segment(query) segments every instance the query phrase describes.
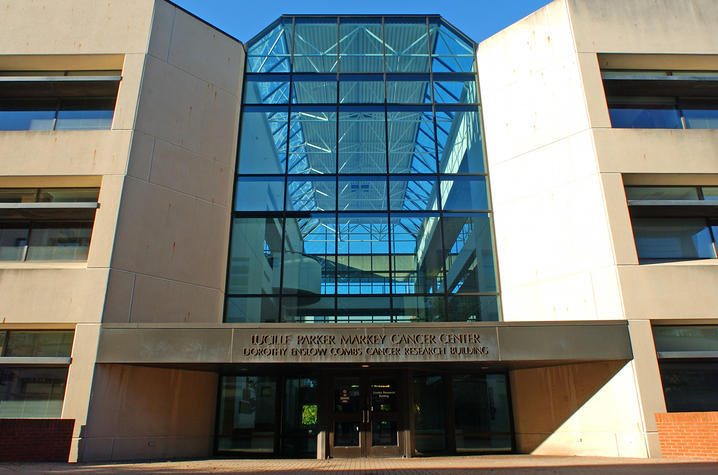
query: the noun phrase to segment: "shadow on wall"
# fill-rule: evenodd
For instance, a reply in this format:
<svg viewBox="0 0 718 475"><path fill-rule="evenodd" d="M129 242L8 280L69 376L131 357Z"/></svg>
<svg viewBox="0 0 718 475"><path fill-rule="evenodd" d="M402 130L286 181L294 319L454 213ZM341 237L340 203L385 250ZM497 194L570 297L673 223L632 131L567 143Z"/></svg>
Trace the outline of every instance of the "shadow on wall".
<svg viewBox="0 0 718 475"><path fill-rule="evenodd" d="M531 453L536 449L605 385L615 375L625 366L626 361L609 361L605 362L595 362L516 370L510 372L510 379L516 442L516 450L520 453ZM576 454L576 447L572 447L572 453ZM597 418L603 417L599 414Z"/></svg>

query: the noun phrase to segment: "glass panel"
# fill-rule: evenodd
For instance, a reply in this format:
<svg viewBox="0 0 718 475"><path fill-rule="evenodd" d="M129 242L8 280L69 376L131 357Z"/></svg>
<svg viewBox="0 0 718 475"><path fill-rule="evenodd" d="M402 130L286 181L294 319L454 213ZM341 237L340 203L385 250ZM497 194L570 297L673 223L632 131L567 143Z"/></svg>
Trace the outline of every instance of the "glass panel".
<svg viewBox="0 0 718 475"><path fill-rule="evenodd" d="M391 221L392 279L392 288L394 293L401 294L413 293L422 294L435 293L443 290L442 239L438 215L392 214Z"/></svg>
<svg viewBox="0 0 718 475"><path fill-rule="evenodd" d="M337 323L381 323L394 321L391 316L390 297L376 296L362 296L358 297L337 297ZM359 286L355 285L352 290Z"/></svg>
<svg viewBox="0 0 718 475"><path fill-rule="evenodd" d="M394 294L392 298L393 311L395 321L402 322L442 322L447 320L445 307L444 296L398 295Z"/></svg>
<svg viewBox="0 0 718 475"><path fill-rule="evenodd" d="M381 18L340 18L339 68L341 72L382 72L384 68L382 33Z"/></svg>
<svg viewBox="0 0 718 475"><path fill-rule="evenodd" d="M455 427L456 448L457 452L480 451L512 451L510 417L505 374L489 374L487 375L455 375L452 382L456 429Z"/></svg>
<svg viewBox="0 0 718 475"><path fill-rule="evenodd" d="M337 72L337 53L338 27L336 19L305 18L295 18L293 65L293 72Z"/></svg>
<svg viewBox="0 0 718 475"><path fill-rule="evenodd" d="M682 259L713 258L716 257L709 229L704 219L633 219L633 229L639 260Z"/></svg>
<svg viewBox="0 0 718 475"><path fill-rule="evenodd" d="M289 104L289 74L265 75L256 75L248 74L246 77L246 88L244 100L244 104Z"/></svg>
<svg viewBox="0 0 718 475"><path fill-rule="evenodd" d="M261 297L231 297L226 300L225 321L232 323L251 323L278 322L279 311L278 304L280 299L276 296L263 296Z"/></svg>
<svg viewBox="0 0 718 475"><path fill-rule="evenodd" d="M385 98L383 77L379 75L347 75L345 74L340 76L339 89L339 103L344 104L370 104L383 103Z"/></svg>
<svg viewBox="0 0 718 475"><path fill-rule="evenodd" d="M276 379L272 377L252 376L222 376L220 387L220 397L217 427L217 450L222 451L274 453L274 436L276 429Z"/></svg>
<svg viewBox="0 0 718 475"><path fill-rule="evenodd" d="M426 72L430 70L428 50L428 29L425 18L403 18L399 19L385 18L385 39L386 71L391 72Z"/></svg>
<svg viewBox="0 0 718 475"><path fill-rule="evenodd" d="M438 209L438 190L436 178L432 177L390 177L390 209L393 211L429 211Z"/></svg>
<svg viewBox="0 0 718 475"><path fill-rule="evenodd" d="M386 176L365 176L359 177L343 176L339 178L339 197L338 206L339 210L361 210L365 211L382 210L387 210Z"/></svg>
<svg viewBox="0 0 718 475"><path fill-rule="evenodd" d="M485 167L478 110L452 110L437 106L436 120L438 153L441 173L485 173Z"/></svg>
<svg viewBox="0 0 718 475"><path fill-rule="evenodd" d="M435 173L437 165L436 156L436 147L433 117L431 110L392 111L390 107L388 114L389 173Z"/></svg>
<svg viewBox="0 0 718 475"><path fill-rule="evenodd" d="M284 173L287 149L287 127L288 115L286 111L274 109L263 111L245 109L242 116L242 129L238 173L243 174L265 174Z"/></svg>
<svg viewBox="0 0 718 475"><path fill-rule="evenodd" d="M0 189L0 203L23 203L36 202L38 189L34 188L19 188L17 189Z"/></svg>
<svg viewBox="0 0 718 475"><path fill-rule="evenodd" d="M359 424L354 422L335 422L334 431L334 447L359 447Z"/></svg>
<svg viewBox="0 0 718 475"><path fill-rule="evenodd" d="M393 421L383 420L378 421L372 421L372 446L395 446L398 444L397 439L397 423Z"/></svg>
<svg viewBox="0 0 718 475"><path fill-rule="evenodd" d="M20 261L24 260L24 255L28 241L29 230L26 224L8 224L0 225L0 261Z"/></svg>
<svg viewBox="0 0 718 475"><path fill-rule="evenodd" d="M701 187L701 188L703 195L704 200L718 200L718 187Z"/></svg>
<svg viewBox="0 0 718 475"><path fill-rule="evenodd" d="M414 440L416 452L423 453L439 452L446 450L446 405L445 384L442 376L417 376L413 378L414 412Z"/></svg>
<svg viewBox="0 0 718 475"><path fill-rule="evenodd" d="M319 403L318 380L311 378L300 378L293 377L287 378L285 387L282 436L282 455L287 456L300 457L298 456L311 457L316 456L316 439L318 424L318 409Z"/></svg>
<svg viewBox="0 0 718 475"><path fill-rule="evenodd" d="M453 72L467 72L474 71L473 65L474 55L473 44L459 34L452 28L441 21L430 20L430 27L431 49L433 57L433 62L432 66L434 72L446 71Z"/></svg>
<svg viewBox="0 0 718 475"><path fill-rule="evenodd" d="M57 104L57 100L32 100L28 99L20 100L9 100L3 99L0 103L0 130L52 130L54 126Z"/></svg>
<svg viewBox="0 0 718 475"><path fill-rule="evenodd" d="M685 325L683 326L653 326L653 333L656 350L658 352L701 351L718 351L718 326L714 325Z"/></svg>
<svg viewBox="0 0 718 475"><path fill-rule="evenodd" d="M72 330L68 331L19 331L13 330L8 332L6 352L3 356L14 357L70 357L72 348L74 333Z"/></svg>
<svg viewBox="0 0 718 475"><path fill-rule="evenodd" d="M679 186L670 187L668 186L655 187L643 186L629 186L625 187L627 200L699 200L697 187Z"/></svg>
<svg viewBox="0 0 718 475"><path fill-rule="evenodd" d="M334 215L327 215L313 214L307 217L297 218L287 218L285 236L285 251L291 258L285 257L285 270L284 293L290 292L293 287L301 289L300 293L319 294L332 294L336 292L335 276L336 268L335 261L336 239L336 219ZM290 284L295 281L301 284L294 287Z"/></svg>
<svg viewBox="0 0 718 475"><path fill-rule="evenodd" d="M38 368L1 366L0 371L0 418L59 418L61 414L68 368Z"/></svg>
<svg viewBox="0 0 718 475"><path fill-rule="evenodd" d="M428 74L412 74L408 75L394 74L387 74L387 103L392 104L430 104L432 100L430 84L430 79Z"/></svg>
<svg viewBox="0 0 718 475"><path fill-rule="evenodd" d="M335 173L336 167L336 146L337 114L322 108L296 107L291 114L289 148L289 174L318 174Z"/></svg>
<svg viewBox="0 0 718 475"><path fill-rule="evenodd" d="M115 99L91 99L76 99L72 100L66 99L62 99L57 115L57 119L54 130L93 130L110 129L114 111Z"/></svg>
<svg viewBox="0 0 718 475"><path fill-rule="evenodd" d="M398 411L397 400L397 390L394 383L389 381L385 382L384 381L371 384L371 410L375 412L394 412Z"/></svg>
<svg viewBox="0 0 718 475"><path fill-rule="evenodd" d="M709 412L718 410L718 391L716 391L715 383L718 379L718 364L715 360L699 361L683 361L677 362L661 360L659 365L667 410L669 412Z"/></svg>
<svg viewBox="0 0 718 475"><path fill-rule="evenodd" d="M476 88L476 81L474 77L464 78L461 76L457 78L444 78L440 80L435 77L434 88L434 100L438 103L478 103L478 96Z"/></svg>
<svg viewBox="0 0 718 475"><path fill-rule="evenodd" d="M360 385L356 382L337 381L335 384L334 397L334 412L339 413L355 413L360 411L362 406Z"/></svg>
<svg viewBox="0 0 718 475"><path fill-rule="evenodd" d="M39 190L37 201L42 202L96 202L98 198L99 190L98 188L43 188Z"/></svg>
<svg viewBox="0 0 718 475"><path fill-rule="evenodd" d="M305 296L294 296L282 298L282 322L309 323L331 323L335 322L335 298L331 297ZM333 282L333 271L331 278Z"/></svg>
<svg viewBox="0 0 718 475"><path fill-rule="evenodd" d="M335 75L294 75L292 86L292 103L301 104L336 104L337 100L337 81Z"/></svg>
<svg viewBox="0 0 718 475"><path fill-rule="evenodd" d="M284 197L284 188L285 182L284 177L253 177L238 177L235 193L235 211L280 211L283 209Z"/></svg>
<svg viewBox="0 0 718 475"><path fill-rule="evenodd" d="M364 106L360 108L341 108L339 115L339 127L338 144L339 150L338 161L339 173L386 173L386 142L385 115L383 111L362 110L370 106Z"/></svg>
<svg viewBox="0 0 718 475"><path fill-rule="evenodd" d="M29 245L27 256L27 260L87 260L93 222L66 222L64 223L39 223L34 225L30 232Z"/></svg>
<svg viewBox="0 0 718 475"><path fill-rule="evenodd" d="M498 297L494 296L460 295L454 294L449 294L448 299L448 321L499 321Z"/></svg>
<svg viewBox="0 0 718 475"><path fill-rule="evenodd" d="M387 218L383 215L340 215L338 221L337 292L343 294L366 294L389 293L389 238ZM340 314L343 308L340 303L339 308Z"/></svg>
<svg viewBox="0 0 718 475"><path fill-rule="evenodd" d="M659 106L641 105L638 104L634 105L613 105L609 106L609 114L611 119L612 127L617 128L659 128L678 129L683 128L679 111L672 106Z"/></svg>
<svg viewBox="0 0 718 475"><path fill-rule="evenodd" d="M715 104L703 108L690 108L684 107L682 110L685 120L686 128L691 129L718 129L718 108Z"/></svg>
<svg viewBox="0 0 718 475"><path fill-rule="evenodd" d="M483 210L489 209L485 177L453 176L441 176L441 185L442 209L447 211L452 210L464 210L468 211Z"/></svg>
<svg viewBox="0 0 718 475"><path fill-rule="evenodd" d="M333 176L309 175L305 175L300 177L288 177L286 211L323 211L334 210L336 207L336 178Z"/></svg>
<svg viewBox="0 0 718 475"><path fill-rule="evenodd" d="M292 24L290 19L280 19L261 36L253 40L248 46L248 57L247 64L248 72L290 72L290 56Z"/></svg>
<svg viewBox="0 0 718 475"><path fill-rule="evenodd" d="M258 218L233 218L230 248L229 277L227 287L227 294L272 294L279 291L282 251L282 222L281 218L262 217Z"/></svg>
<svg viewBox="0 0 718 475"><path fill-rule="evenodd" d="M448 292L455 293L497 292L491 224L488 214L464 215L445 214L442 221L444 234L446 277Z"/></svg>
<svg viewBox="0 0 718 475"><path fill-rule="evenodd" d="M4 352L6 339L7 332L5 331L0 331L0 357L4 356Z"/></svg>

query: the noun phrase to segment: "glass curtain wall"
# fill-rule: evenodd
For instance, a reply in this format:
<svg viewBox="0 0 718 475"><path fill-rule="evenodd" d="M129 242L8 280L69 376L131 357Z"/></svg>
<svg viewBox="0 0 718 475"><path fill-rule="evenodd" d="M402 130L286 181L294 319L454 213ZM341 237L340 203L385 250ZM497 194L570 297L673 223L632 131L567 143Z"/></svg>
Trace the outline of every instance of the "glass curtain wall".
<svg viewBox="0 0 718 475"><path fill-rule="evenodd" d="M437 16L385 17L303 17L285 16L249 42L229 258L225 322L303 322L488 321L500 318L491 214L480 119L474 44Z"/></svg>

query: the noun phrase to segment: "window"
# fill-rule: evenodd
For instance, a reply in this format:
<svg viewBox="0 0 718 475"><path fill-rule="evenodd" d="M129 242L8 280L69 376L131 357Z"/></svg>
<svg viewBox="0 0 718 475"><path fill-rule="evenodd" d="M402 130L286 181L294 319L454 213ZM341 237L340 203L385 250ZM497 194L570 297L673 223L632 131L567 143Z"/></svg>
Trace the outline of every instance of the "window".
<svg viewBox="0 0 718 475"><path fill-rule="evenodd" d="M248 59L231 236L225 320L231 322L296 322L309 323L430 322L498 320L499 305L491 213L479 110L474 44L437 16L317 17L286 16L248 43Z"/></svg>
<svg viewBox="0 0 718 475"><path fill-rule="evenodd" d="M111 126L120 77L120 71L68 71L64 72L52 71L39 72L15 71L1 71L0 76L0 131L19 130L74 130L109 129Z"/></svg>
<svg viewBox="0 0 718 475"><path fill-rule="evenodd" d="M602 71L603 80L612 126L616 128L656 128L679 129L718 129L718 72L691 71Z"/></svg>
<svg viewBox="0 0 718 475"><path fill-rule="evenodd" d="M644 263L678 260L717 258L716 246L718 235L718 187L704 186L627 186L626 192L639 262Z"/></svg>
<svg viewBox="0 0 718 475"><path fill-rule="evenodd" d="M714 384L718 379L718 325L683 325L681 326L653 326L653 332L667 409L670 412L718 411L718 393Z"/></svg>
<svg viewBox="0 0 718 475"><path fill-rule="evenodd" d="M30 331L20 330L0 331L0 418L60 418L74 334L73 330Z"/></svg>
<svg viewBox="0 0 718 475"><path fill-rule="evenodd" d="M99 191L97 188L15 188L13 189L0 189L0 261L81 261L87 258Z"/></svg>

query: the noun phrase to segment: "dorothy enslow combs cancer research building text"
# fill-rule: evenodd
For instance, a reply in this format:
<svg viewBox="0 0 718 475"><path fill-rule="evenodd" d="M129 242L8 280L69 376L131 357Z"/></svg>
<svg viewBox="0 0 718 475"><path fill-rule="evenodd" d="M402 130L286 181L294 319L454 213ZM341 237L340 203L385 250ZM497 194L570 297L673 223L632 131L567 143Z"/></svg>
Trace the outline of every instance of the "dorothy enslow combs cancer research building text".
<svg viewBox="0 0 718 475"><path fill-rule="evenodd" d="M165 0L0 0L0 460L108 461L222 457L399 457L510 453L636 457L718 457L715 437L718 418L718 12L714 0L557 0L477 45L440 15L372 16L283 15L245 44Z"/></svg>

